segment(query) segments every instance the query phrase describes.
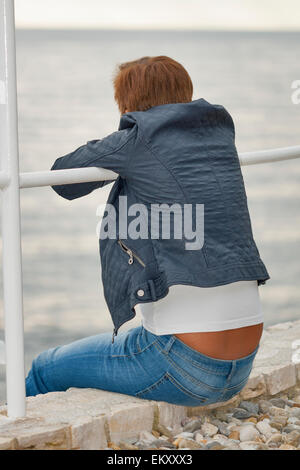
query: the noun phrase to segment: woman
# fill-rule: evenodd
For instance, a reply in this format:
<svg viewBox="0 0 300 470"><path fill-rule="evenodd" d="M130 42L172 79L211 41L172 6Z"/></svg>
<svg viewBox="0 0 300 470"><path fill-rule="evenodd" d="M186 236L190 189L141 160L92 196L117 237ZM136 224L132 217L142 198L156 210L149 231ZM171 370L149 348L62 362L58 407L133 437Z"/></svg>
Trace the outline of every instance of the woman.
<svg viewBox="0 0 300 470"><path fill-rule="evenodd" d="M246 384L258 349L263 327L263 317L257 287L270 278L253 239L244 185L235 144L235 131L231 115L220 105L212 105L202 98L192 101L193 87L191 79L183 66L168 56L146 57L119 65L113 80L116 101L121 114L119 129L105 138L89 141L71 153L57 159L51 170L85 167L98 167L112 170L119 175L110 192L99 239L104 293L114 325L113 337L108 333L100 334L43 352L34 360L26 381L27 395L66 390L71 387L95 388L188 406L199 406L227 400L237 394ZM111 181L52 186L58 194L70 200L83 196ZM136 315L138 309L142 317L142 325L117 334L120 327ZM163 222L168 229L163 233Z"/></svg>

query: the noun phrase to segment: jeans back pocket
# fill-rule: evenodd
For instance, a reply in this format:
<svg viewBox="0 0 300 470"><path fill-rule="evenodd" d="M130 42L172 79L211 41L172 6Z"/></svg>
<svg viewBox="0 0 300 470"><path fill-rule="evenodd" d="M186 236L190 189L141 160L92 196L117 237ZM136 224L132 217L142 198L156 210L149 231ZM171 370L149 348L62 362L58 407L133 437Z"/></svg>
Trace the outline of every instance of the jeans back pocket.
<svg viewBox="0 0 300 470"><path fill-rule="evenodd" d="M140 391L135 394L136 397L149 400L162 401L178 405L185 406L200 406L205 404L208 400L208 398L201 395L196 394L192 392L187 389L174 378L170 373L166 372L163 376L154 383Z"/></svg>

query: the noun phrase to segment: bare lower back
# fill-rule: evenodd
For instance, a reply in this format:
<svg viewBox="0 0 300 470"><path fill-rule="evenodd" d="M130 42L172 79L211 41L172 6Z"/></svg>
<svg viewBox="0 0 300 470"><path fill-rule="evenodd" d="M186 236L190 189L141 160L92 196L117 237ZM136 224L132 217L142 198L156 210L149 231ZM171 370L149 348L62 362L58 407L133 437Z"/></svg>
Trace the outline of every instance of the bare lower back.
<svg viewBox="0 0 300 470"><path fill-rule="evenodd" d="M190 347L204 354L213 358L227 360L232 360L242 358L252 353L259 343L263 330L263 323L259 324L235 329L212 332L205 332L189 333L175 334L176 337Z"/></svg>

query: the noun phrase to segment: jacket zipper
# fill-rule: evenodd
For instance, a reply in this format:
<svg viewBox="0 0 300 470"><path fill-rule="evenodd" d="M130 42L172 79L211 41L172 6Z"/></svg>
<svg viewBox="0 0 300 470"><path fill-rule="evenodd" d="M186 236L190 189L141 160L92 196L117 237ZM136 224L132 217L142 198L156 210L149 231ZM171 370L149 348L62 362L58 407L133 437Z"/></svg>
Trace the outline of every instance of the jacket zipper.
<svg viewBox="0 0 300 470"><path fill-rule="evenodd" d="M134 252L128 247L124 244L124 242L119 239L118 242L123 251L127 253L129 257L128 264L132 265L134 261L134 257L144 268L146 266L142 259Z"/></svg>

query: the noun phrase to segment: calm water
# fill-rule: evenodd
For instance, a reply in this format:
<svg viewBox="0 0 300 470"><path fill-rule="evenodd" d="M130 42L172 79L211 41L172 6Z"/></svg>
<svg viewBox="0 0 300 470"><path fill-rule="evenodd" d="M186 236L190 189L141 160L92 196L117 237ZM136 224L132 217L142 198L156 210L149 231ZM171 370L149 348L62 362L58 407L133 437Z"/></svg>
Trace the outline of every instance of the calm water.
<svg viewBox="0 0 300 470"><path fill-rule="evenodd" d="M66 154L90 140L103 137L118 129L119 115L114 99L111 79L115 64L147 55L168 55L182 63L189 72L194 84L194 100L202 97L212 103L223 104L232 115L236 126L236 143L239 152L300 144L300 105L293 105L291 99L291 83L300 77L299 63L297 59L300 34L272 33L234 33L82 31L25 31L17 30L18 107L19 111L20 167L21 172L48 170L56 158ZM112 322L103 298L96 226L99 221L96 215L97 204L105 202L110 186L77 200L68 201L61 198L50 188L22 189L22 231L26 373L35 356L44 349L69 342L81 337L112 330ZM242 167L246 188L254 235L261 255L272 279L259 289L267 325L299 318L300 286L300 160ZM5 400L4 367L0 366L0 401ZM2 297L0 307L0 339L4 339ZM120 328L125 330L139 324L141 319L137 317Z"/></svg>

